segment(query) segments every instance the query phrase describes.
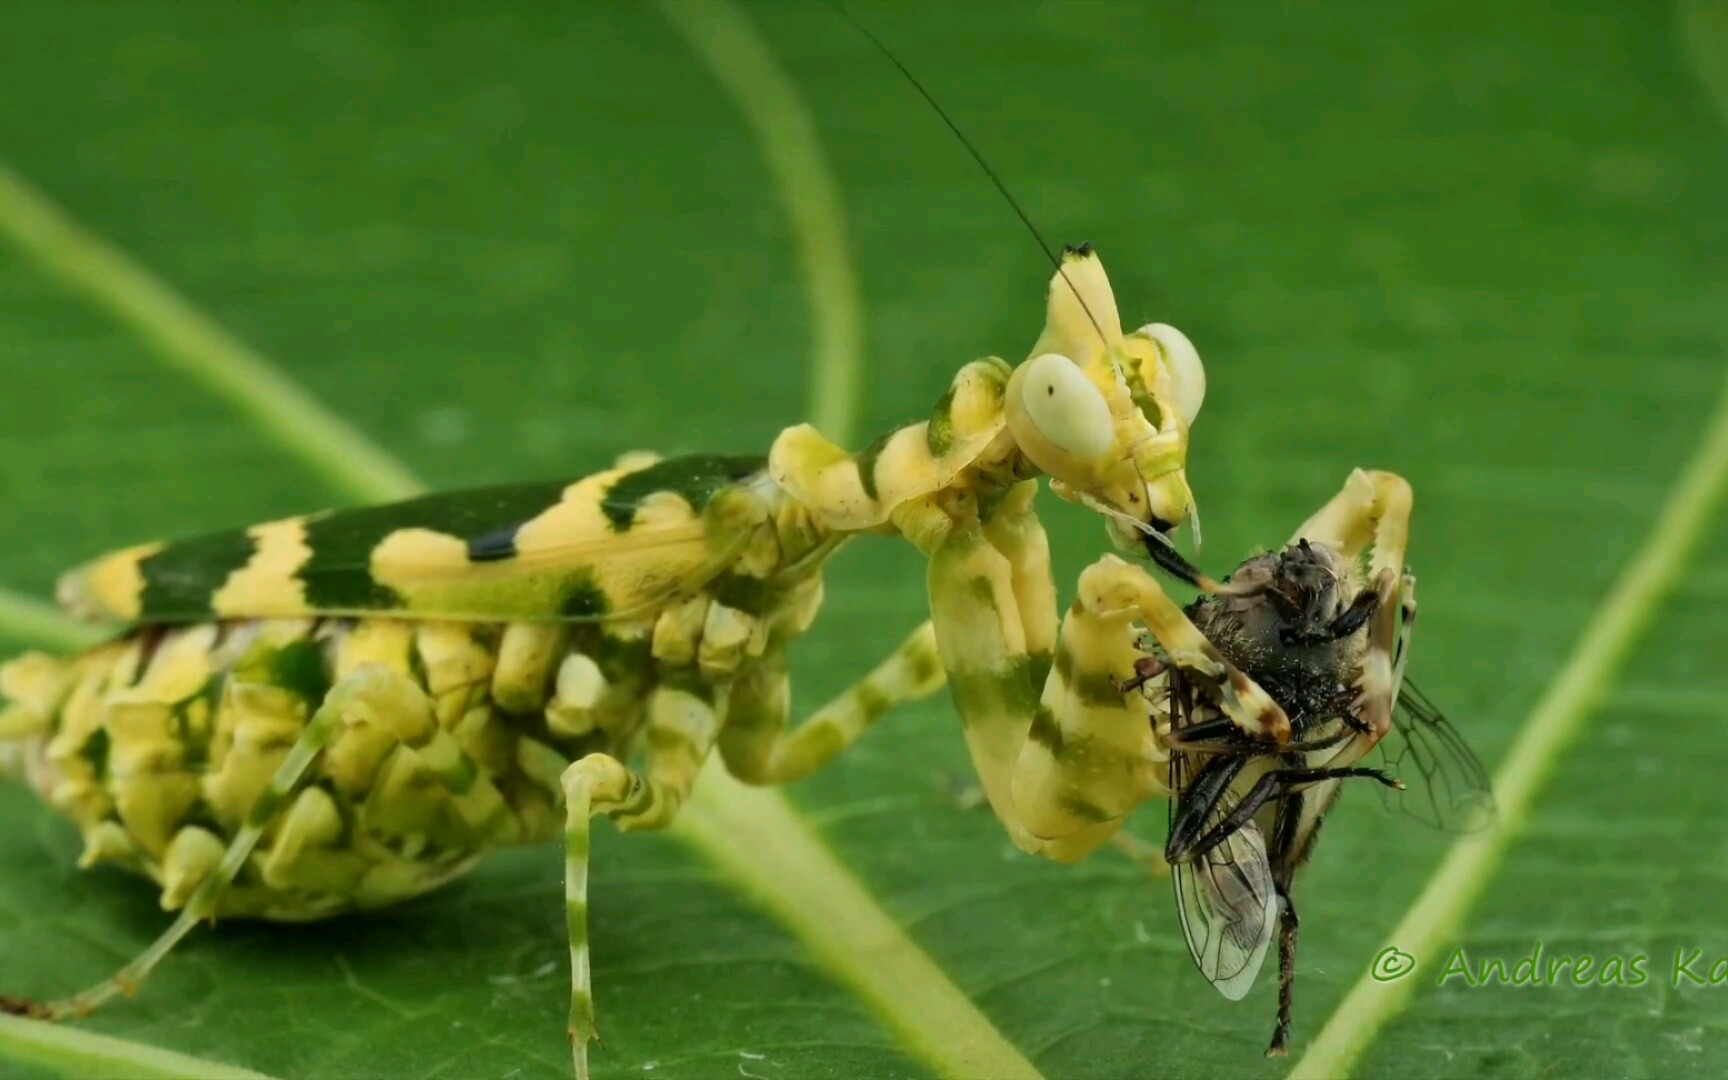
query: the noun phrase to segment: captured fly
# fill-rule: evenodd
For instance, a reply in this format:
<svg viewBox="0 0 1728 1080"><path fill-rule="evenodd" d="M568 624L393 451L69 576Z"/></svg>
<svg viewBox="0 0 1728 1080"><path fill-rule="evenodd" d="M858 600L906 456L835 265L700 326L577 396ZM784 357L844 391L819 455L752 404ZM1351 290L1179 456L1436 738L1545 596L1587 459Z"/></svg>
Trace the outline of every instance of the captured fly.
<svg viewBox="0 0 1728 1080"><path fill-rule="evenodd" d="M1312 519L1284 550L1248 559L1215 591L1182 609L1184 625L1151 624L1136 677L1127 684L1150 696L1171 751L1169 836L1166 845L1181 922L1196 966L1225 997L1238 1001L1252 988L1279 923L1281 1002L1268 1056L1287 1053L1299 919L1292 898L1292 883L1346 779L1374 780L1392 811L1453 833L1483 828L1495 815L1488 773L1444 715L1403 675L1415 618L1414 577L1401 565L1408 501L1406 487L1402 521L1391 521L1379 492L1351 492L1360 480L1391 475L1357 473L1342 494ZM1243 702L1264 693L1283 715L1244 723ZM1360 564L1371 535L1376 564L1391 555L1400 561L1365 573Z"/></svg>

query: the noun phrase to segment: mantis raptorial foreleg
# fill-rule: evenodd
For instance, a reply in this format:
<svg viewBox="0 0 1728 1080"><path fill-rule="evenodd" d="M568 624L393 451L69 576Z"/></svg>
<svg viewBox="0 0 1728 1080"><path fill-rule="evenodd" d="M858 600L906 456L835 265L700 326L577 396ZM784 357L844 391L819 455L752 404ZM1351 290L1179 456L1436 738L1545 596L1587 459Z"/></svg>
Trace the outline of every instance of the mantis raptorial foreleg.
<svg viewBox="0 0 1728 1080"><path fill-rule="evenodd" d="M1394 666L1413 495L1409 483L1394 473L1354 469L1341 491L1298 528L1290 542L1325 543L1352 562L1369 551L1369 584L1379 598L1370 626L1368 647L1351 710L1371 744L1389 732L1399 687ZM1412 621L1414 613L1413 587L1408 605Z"/></svg>

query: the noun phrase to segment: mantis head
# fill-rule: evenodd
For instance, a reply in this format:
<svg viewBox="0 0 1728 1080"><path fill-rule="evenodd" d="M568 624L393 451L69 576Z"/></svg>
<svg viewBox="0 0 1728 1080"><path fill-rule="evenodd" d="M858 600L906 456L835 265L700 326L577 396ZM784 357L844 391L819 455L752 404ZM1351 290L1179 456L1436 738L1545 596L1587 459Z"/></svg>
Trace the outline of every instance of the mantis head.
<svg viewBox="0 0 1728 1080"><path fill-rule="evenodd" d="M1197 516L1185 473L1188 432L1205 398L1205 372L1196 349L1178 329L1157 323L1123 335L1113 293L1099 259L1087 246L1067 249L1050 289L1046 327L1028 359L1015 370L1006 388L1006 422L1022 453L1051 478L1052 489L1060 496L1103 513L1113 542L1122 549L1150 554L1155 561L1191 581L1196 574L1170 545L1170 536L1184 520Z"/></svg>

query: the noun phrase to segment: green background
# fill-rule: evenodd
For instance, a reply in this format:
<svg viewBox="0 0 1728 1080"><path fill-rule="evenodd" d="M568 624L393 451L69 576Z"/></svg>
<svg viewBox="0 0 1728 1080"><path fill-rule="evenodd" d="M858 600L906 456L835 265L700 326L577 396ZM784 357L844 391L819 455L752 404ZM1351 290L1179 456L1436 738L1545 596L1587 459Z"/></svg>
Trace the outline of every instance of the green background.
<svg viewBox="0 0 1728 1080"><path fill-rule="evenodd" d="M1716 407L1728 334L1728 21L1721 6L1291 4L856 4L854 11L927 82L1056 243L1091 240L1103 255L1128 324L1180 325L1206 356L1212 387L1190 457L1213 570L1281 539L1358 464L1405 473L1418 495L1412 555L1424 602L1414 673L1494 767L1634 554ZM627 449L752 451L809 413L811 313L787 210L739 113L659 10L635 6L138 4L9 7L0 55L0 160L171 285L437 486L580 475ZM1668 971L1676 947L1728 956L1719 898L1728 881L1721 722L1728 711L1726 524L1716 521L1695 570L1612 681L1613 693L1564 755L1460 937L1473 956L1648 954L1652 981L1639 989L1426 988L1370 1045L1357 1072L1377 1076L1718 1075L1728 1067L1727 989L1674 989ZM942 700L909 709L789 795L839 857L1009 1040L1051 1077L1282 1075L1259 1055L1271 1026L1275 979L1232 1005L1191 970L1164 884L1110 853L1069 869L1015 854L989 815L956 808L969 771L955 722ZM568 1069L562 891L555 851L507 851L461 884L392 912L307 928L230 925L195 936L132 1001L90 1020L90 1029L286 1076L554 1076ZM111 546L313 509L346 497L215 394L166 367L136 335L11 245L0 247L0 581L45 596L58 570ZM963 361L992 352L1018 361L1039 330L1048 265L960 147L881 58L828 8L772 4L746 11L813 117L843 201L867 327L865 387L852 443L925 412ZM728 878L677 840L599 830L592 901L603 1077L927 1075L930 1067ZM105 975L164 925L150 888L114 873L78 873L76 835L17 788L0 791L0 992L55 993ZM1298 888L1304 916L1296 1037L1299 1055L1426 883L1449 841L1347 798ZM833 566L825 615L799 657L797 701L814 705L850 681L921 618L922 567L905 545L864 541ZM1104 544L1097 520L1045 498L1063 589Z"/></svg>

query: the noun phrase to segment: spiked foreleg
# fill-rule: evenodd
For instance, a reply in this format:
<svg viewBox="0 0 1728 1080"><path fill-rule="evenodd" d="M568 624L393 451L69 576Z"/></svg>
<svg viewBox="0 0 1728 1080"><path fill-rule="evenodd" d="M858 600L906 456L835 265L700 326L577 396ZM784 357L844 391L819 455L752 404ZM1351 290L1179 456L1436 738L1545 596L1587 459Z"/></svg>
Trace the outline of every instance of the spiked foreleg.
<svg viewBox="0 0 1728 1080"><path fill-rule="evenodd" d="M1407 543L1413 495L1409 483L1396 474L1377 470L1354 469L1342 489L1308 519L1290 538L1292 545L1303 539L1326 543L1352 559L1373 548L1372 571L1390 567L1401 571Z"/></svg>
<svg viewBox="0 0 1728 1080"><path fill-rule="evenodd" d="M1416 576L1406 570L1402 579L1402 594L1400 631L1393 664L1392 699L1395 704L1401 692L1418 610L1416 595Z"/></svg>
<svg viewBox="0 0 1728 1080"><path fill-rule="evenodd" d="M1216 687L1220 709L1239 730L1256 740L1287 745L1292 732L1287 714L1257 683L1233 664L1204 635L1147 571L1107 554L1082 576L1082 594L1091 591L1094 611L1127 612L1140 619L1170 664L1194 674Z"/></svg>
<svg viewBox="0 0 1728 1080"><path fill-rule="evenodd" d="M1062 862L1082 859L1117 832L1127 811L1161 786L1163 767L1144 700L1124 693L1115 681L1132 675L1136 658L1131 608L1100 608L1097 597L1083 597L1063 625L1060 643L1046 534L1032 511L1033 485L1024 482L991 507L984 525L954 524L930 546L929 587L937 642L977 771L990 805L1019 847Z"/></svg>
<svg viewBox="0 0 1728 1080"><path fill-rule="evenodd" d="M1063 862L1082 858L1115 834L1135 804L1161 789L1164 758L1153 733L1148 703L1122 689L1136 671L1135 619L1188 632L1163 634L1175 660L1222 682L1243 726L1259 723L1288 738L1288 722L1271 699L1228 664L1144 572L1109 556L1083 574L1080 599L1064 624L1059 644L1047 539L1031 508L1035 486L1024 482L987 509L979 525L964 500L906 508L895 523L930 556L929 591L938 647L980 780L992 808L1019 847Z"/></svg>
<svg viewBox="0 0 1728 1080"><path fill-rule="evenodd" d="M1141 655L1137 645L1136 608L1117 605L1110 582L1115 569L1099 562L1081 574L1079 595L1064 618L1051 669L1014 772L1012 795L1029 831L1050 841L1063 859L1080 858L1111 837L1134 857L1154 867L1159 863L1152 848L1116 834L1128 814L1144 799L1165 790L1168 755L1153 728L1151 704L1143 695L1123 691Z"/></svg>
<svg viewBox="0 0 1728 1080"><path fill-rule="evenodd" d="M734 686L719 746L729 772L746 783L762 785L788 784L818 770L858 739L881 716L896 705L934 694L945 682L932 625L926 621L864 679L846 689L791 731L785 730L790 694L786 644L776 640L761 659L740 674Z"/></svg>
<svg viewBox="0 0 1728 1080"><path fill-rule="evenodd" d="M1339 760L1358 758L1390 729L1397 690L1393 668L1413 499L1409 483L1391 472L1356 469L1351 473L1342 490L1301 526L1292 539L1328 544L1353 561L1367 551L1370 586L1380 599L1369 627L1369 644L1351 711L1367 732Z"/></svg>

